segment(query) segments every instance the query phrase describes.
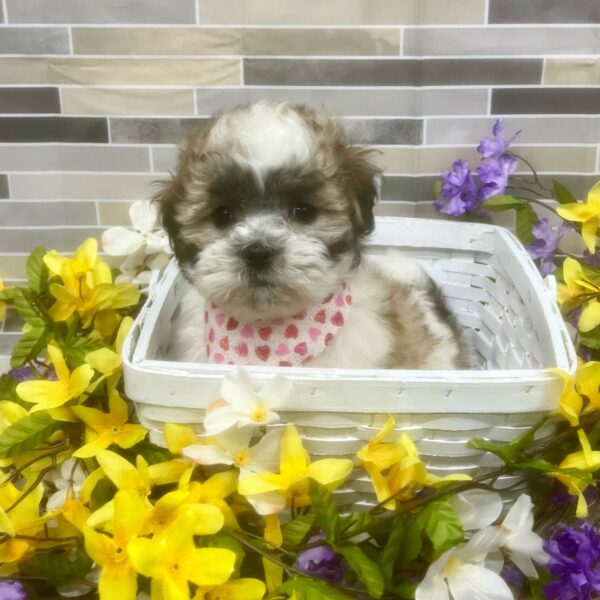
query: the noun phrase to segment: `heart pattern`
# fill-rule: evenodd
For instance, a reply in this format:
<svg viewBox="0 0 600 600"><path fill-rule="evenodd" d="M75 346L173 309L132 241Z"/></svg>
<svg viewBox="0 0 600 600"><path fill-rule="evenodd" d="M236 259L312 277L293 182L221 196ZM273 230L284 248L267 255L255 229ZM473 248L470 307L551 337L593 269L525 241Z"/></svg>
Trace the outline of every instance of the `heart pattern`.
<svg viewBox="0 0 600 600"><path fill-rule="evenodd" d="M314 357L318 356L328 347L347 321L351 309L352 299L351 291L348 285L342 284L338 292L328 294L319 304L302 310L287 318L278 318L247 323L225 313L213 304L205 311L205 339L208 361L217 364L255 365L267 365L283 367L299 366L309 363Z"/></svg>

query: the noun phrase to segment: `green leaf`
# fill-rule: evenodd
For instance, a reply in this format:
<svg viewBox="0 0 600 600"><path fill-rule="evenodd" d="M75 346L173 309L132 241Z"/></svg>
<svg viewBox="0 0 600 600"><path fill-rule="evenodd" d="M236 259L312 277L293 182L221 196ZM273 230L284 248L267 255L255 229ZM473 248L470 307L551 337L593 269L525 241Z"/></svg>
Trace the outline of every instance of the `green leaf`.
<svg viewBox="0 0 600 600"><path fill-rule="evenodd" d="M159 446L145 439L140 442L126 451L120 451L123 456L135 463L136 455L142 455L146 462L150 465L168 461L176 457L167 449Z"/></svg>
<svg viewBox="0 0 600 600"><path fill-rule="evenodd" d="M597 328L587 333L580 332L580 342L587 347L596 350L600 350L600 328Z"/></svg>
<svg viewBox="0 0 600 600"><path fill-rule="evenodd" d="M47 252L46 248L38 247L32 251L27 261L27 275L29 286L33 292L35 292L38 296L44 294L48 288L48 269L43 260Z"/></svg>
<svg viewBox="0 0 600 600"><path fill-rule="evenodd" d="M24 334L18 341L13 348L10 362L11 368L15 369L20 367L29 361L34 359L38 356L48 343L50 336L48 331L43 327L41 328L34 328Z"/></svg>
<svg viewBox="0 0 600 600"><path fill-rule="evenodd" d="M458 543L463 541L464 537L464 533L462 525L455 511L447 500L438 500L430 503L424 510L422 514L426 519L424 530L427 536L430 540L436 553L440 554Z"/></svg>
<svg viewBox="0 0 600 600"><path fill-rule="evenodd" d="M311 478L309 488L309 492L312 508L316 518L316 522L324 531L327 541L332 544L335 543L338 529L339 514L337 506L329 489Z"/></svg>
<svg viewBox="0 0 600 600"><path fill-rule="evenodd" d="M355 546L336 546L335 550L344 557L358 578L366 587L369 594L375 598L381 598L384 590L384 578L377 564L369 558L359 547Z"/></svg>
<svg viewBox="0 0 600 600"><path fill-rule="evenodd" d="M8 302L12 302L12 301L14 297L15 289L19 289L18 288L14 288L10 287L12 288L7 288L0 290L0 301Z"/></svg>
<svg viewBox="0 0 600 600"><path fill-rule="evenodd" d="M575 197L568 188L567 188L557 180L553 179L552 181L553 185L553 191L555 199L561 204L575 203L578 201Z"/></svg>
<svg viewBox="0 0 600 600"><path fill-rule="evenodd" d="M406 524L402 518L396 518L393 523L386 543L379 557L379 565L387 585L391 584L393 577L395 564L400 552L401 544L406 532Z"/></svg>
<svg viewBox="0 0 600 600"><path fill-rule="evenodd" d="M433 192L436 199L440 198L441 192L442 182L441 180L437 180L434 184Z"/></svg>
<svg viewBox="0 0 600 600"><path fill-rule="evenodd" d="M15 379L7 374L2 374L0 377L0 401L5 400L14 401L18 399L16 392L16 387L18 383Z"/></svg>
<svg viewBox="0 0 600 600"><path fill-rule="evenodd" d="M466 444L466 448L477 449L494 454L507 464L512 464L515 459L515 449L510 447L509 444L492 442L481 438L471 438Z"/></svg>
<svg viewBox="0 0 600 600"><path fill-rule="evenodd" d="M339 517L339 527L338 525L339 534L344 536L345 539L351 538L358 531L362 529L362 528L375 522L374 517L369 512L363 511L358 511Z"/></svg>
<svg viewBox="0 0 600 600"><path fill-rule="evenodd" d="M67 334L64 343L61 347L65 358L69 365L73 368L75 368L81 365L85 362L85 357L88 353L103 347L102 342L83 336L71 335Z"/></svg>
<svg viewBox="0 0 600 600"><path fill-rule="evenodd" d="M425 523L420 514L418 517L412 520L406 529L406 533L403 537L402 544L398 556L397 561L400 567L405 567L415 560L421 551L422 545L422 533Z"/></svg>
<svg viewBox="0 0 600 600"><path fill-rule="evenodd" d="M525 244L531 243L533 239L532 229L539 217L532 207L526 204L526 205L516 209L516 215L515 232L520 241Z"/></svg>
<svg viewBox="0 0 600 600"><path fill-rule="evenodd" d="M29 415L9 426L0 436L0 458L6 458L18 456L37 448L44 442L56 431L64 427L64 423L54 420L46 412L37 412Z"/></svg>
<svg viewBox="0 0 600 600"><path fill-rule="evenodd" d="M312 513L307 515L301 515L291 520L282 527L283 547L287 549L295 547L304 541L311 529L315 521L315 517Z"/></svg>
<svg viewBox="0 0 600 600"><path fill-rule="evenodd" d="M68 551L41 553L36 554L30 559L19 565L19 570L22 574L46 580L47 583L52 586L61 585L83 578L92 568L92 561L83 550L82 548L77 548L76 552Z"/></svg>
<svg viewBox="0 0 600 600"><path fill-rule="evenodd" d="M525 205L525 201L510 195L495 195L486 200L482 205L484 209L496 212L500 212L505 210L514 209Z"/></svg>
<svg viewBox="0 0 600 600"><path fill-rule="evenodd" d="M245 557L245 552L240 542L225 533L218 533L214 535L203 537L206 546L214 548L221 548L231 550L236 556L234 570L230 577L235 578L239 577L242 563Z"/></svg>
<svg viewBox="0 0 600 600"><path fill-rule="evenodd" d="M351 596L348 595L343 592L332 587L322 580L315 580L304 577L294 576L277 589L277 593L283 593L288 595L295 594L296 600L352 600Z"/></svg>
<svg viewBox="0 0 600 600"><path fill-rule="evenodd" d="M45 327L47 323L46 319L36 306L28 290L24 288L15 288L13 297L14 305L22 318L34 328L41 328Z"/></svg>

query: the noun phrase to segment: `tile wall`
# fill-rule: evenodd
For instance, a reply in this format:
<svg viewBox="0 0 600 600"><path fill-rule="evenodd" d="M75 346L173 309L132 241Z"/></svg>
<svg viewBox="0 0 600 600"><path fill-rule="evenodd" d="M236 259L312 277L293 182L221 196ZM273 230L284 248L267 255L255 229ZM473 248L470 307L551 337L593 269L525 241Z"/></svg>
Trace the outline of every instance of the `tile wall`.
<svg viewBox="0 0 600 600"><path fill-rule="evenodd" d="M98 236L106 226L126 223L129 202L152 195L152 182L165 176L173 165L176 143L186 131L216 111L262 98L290 100L325 106L342 119L355 143L380 147L379 162L387 175L378 212L387 215L432 216L432 186L439 173L459 156L475 159L474 147L498 116L504 117L509 134L522 129L516 144L518 152L536 164L545 181L558 174L581 197L600 173L600 2L589 0L302 0L0 0L0 276L10 283L22 279L27 252L38 244L69 252L87 235ZM18 325L9 317L0 336L0 355L12 345Z"/></svg>

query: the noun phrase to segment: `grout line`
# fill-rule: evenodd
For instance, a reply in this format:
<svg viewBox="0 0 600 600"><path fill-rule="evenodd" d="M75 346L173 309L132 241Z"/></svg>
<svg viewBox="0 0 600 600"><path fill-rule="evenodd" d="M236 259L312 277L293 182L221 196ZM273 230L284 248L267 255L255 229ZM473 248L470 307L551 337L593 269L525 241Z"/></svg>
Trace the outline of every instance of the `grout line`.
<svg viewBox="0 0 600 600"><path fill-rule="evenodd" d="M406 29L401 27L399 30L399 51L398 56L403 57L404 55L404 47L406 36Z"/></svg>
<svg viewBox="0 0 600 600"><path fill-rule="evenodd" d="M484 11L484 25L489 25L489 14L490 4L490 0L485 0Z"/></svg>
<svg viewBox="0 0 600 600"><path fill-rule="evenodd" d="M197 91L195 87L192 91L193 92L192 99L193 102L192 113L194 116L198 116L198 108Z"/></svg>
<svg viewBox="0 0 600 600"><path fill-rule="evenodd" d="M491 86L487 91L487 100L486 113L488 116L491 115L492 97L493 89Z"/></svg>
<svg viewBox="0 0 600 600"><path fill-rule="evenodd" d="M546 79L547 61L547 57L545 56L543 60L542 67L541 80L540 85L543 86Z"/></svg>
<svg viewBox="0 0 600 600"><path fill-rule="evenodd" d="M6 176L7 188L8 198L5 200L12 200L12 191L11 178L11 174L7 172Z"/></svg>
<svg viewBox="0 0 600 600"><path fill-rule="evenodd" d="M70 55L74 55L74 48L72 32L72 26L69 26L67 29L69 45L69 49Z"/></svg>
<svg viewBox="0 0 600 600"><path fill-rule="evenodd" d="M98 200L94 201L95 210L96 220L96 224L97 226L101 226L100 224L101 222L99 204Z"/></svg>
<svg viewBox="0 0 600 600"><path fill-rule="evenodd" d="M155 172L154 159L153 151L151 146L148 146L150 172L153 173Z"/></svg>
<svg viewBox="0 0 600 600"><path fill-rule="evenodd" d="M4 17L4 23L1 25L9 25L8 15L7 8L7 4L6 0L2 0L2 5Z"/></svg>
<svg viewBox="0 0 600 600"><path fill-rule="evenodd" d="M200 24L200 15L199 0L194 0L195 6L195 20L196 24Z"/></svg>
<svg viewBox="0 0 600 600"><path fill-rule="evenodd" d="M240 67L240 86L245 87L245 68L244 70L245 64L245 59L243 56L240 60L239 69Z"/></svg>

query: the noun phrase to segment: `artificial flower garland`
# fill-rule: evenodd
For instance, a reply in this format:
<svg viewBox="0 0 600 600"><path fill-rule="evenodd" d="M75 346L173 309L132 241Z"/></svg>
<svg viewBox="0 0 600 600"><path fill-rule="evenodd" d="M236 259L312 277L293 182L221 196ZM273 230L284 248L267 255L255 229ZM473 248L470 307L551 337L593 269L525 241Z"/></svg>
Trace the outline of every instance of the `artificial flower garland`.
<svg viewBox="0 0 600 600"><path fill-rule="evenodd" d="M103 239L108 254L129 255L117 278L98 253L95 240L86 240L71 258L38 247L27 261L28 286L4 289L0 281L0 317L7 302L27 323L11 359L12 370L0 378L0 599L43 598L56 591L67 596L93 597L97 589L101 599L216 600L398 598L471 600L476 597L517 598L593 599L600 596L600 533L595 524L600 464L600 362L595 361L600 344L600 270L594 264L599 217L600 187L594 186L586 203L578 202L556 181L557 214L568 220L568 229L582 234L588 254L562 261L554 256L567 227L554 228L534 213L527 198L503 195L518 158L510 151L499 121L492 137L478 146L483 160L474 178L465 161L457 161L439 185L438 209L453 216L485 218L488 210L515 209L519 233L545 274L560 265L559 300L566 317L578 325L579 352L588 359L573 377L559 371L564 383L560 409L508 444L472 439L468 446L497 455L502 465L482 474L440 478L428 473L409 435L394 436L395 421L390 416L377 435L350 459L311 460L294 425L281 423L276 407L295 393L290 382L278 376L260 390L242 369L223 379L220 396L208 409L201 434L183 425L166 425L164 449L149 442L146 429L134 421L132 405L123 395L120 349L141 302L137 286L149 285L152 268L163 266L169 255L164 234L156 229L156 212L149 204L135 203L130 210L136 231L109 229ZM367 512L338 507L334 490L355 477L368 477L378 503ZM529 485L506 512L493 484L498 476L517 475ZM548 425L555 433L540 437Z"/></svg>

